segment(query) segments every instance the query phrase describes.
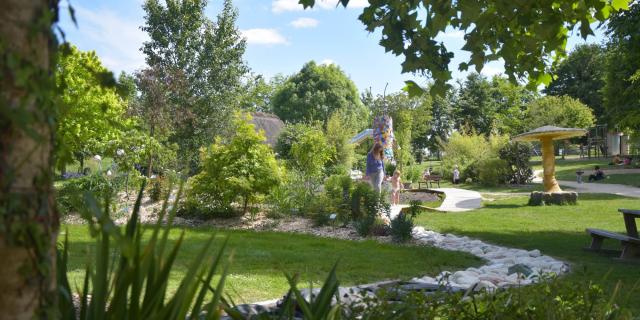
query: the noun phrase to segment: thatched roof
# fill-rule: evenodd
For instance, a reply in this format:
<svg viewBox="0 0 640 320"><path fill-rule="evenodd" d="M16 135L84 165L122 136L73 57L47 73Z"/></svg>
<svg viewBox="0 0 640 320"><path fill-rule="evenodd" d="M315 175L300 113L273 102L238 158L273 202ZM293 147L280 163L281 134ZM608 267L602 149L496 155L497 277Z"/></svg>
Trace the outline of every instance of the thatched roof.
<svg viewBox="0 0 640 320"><path fill-rule="evenodd" d="M267 139L267 143L273 147L276 143L278 137L284 126L284 123L275 115L266 113L258 112L251 112L252 122L257 130L263 130Z"/></svg>
<svg viewBox="0 0 640 320"><path fill-rule="evenodd" d="M573 137L582 136L586 134L586 130L577 128L564 128L553 126L543 126L522 134L515 136L512 140L519 141L537 141L544 138L550 138L553 140L567 139Z"/></svg>

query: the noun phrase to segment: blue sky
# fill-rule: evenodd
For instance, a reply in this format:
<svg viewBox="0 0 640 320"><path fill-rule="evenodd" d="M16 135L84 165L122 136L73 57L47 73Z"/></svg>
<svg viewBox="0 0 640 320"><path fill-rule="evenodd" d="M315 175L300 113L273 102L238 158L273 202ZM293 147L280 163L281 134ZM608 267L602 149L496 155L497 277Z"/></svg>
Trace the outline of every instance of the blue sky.
<svg viewBox="0 0 640 320"><path fill-rule="evenodd" d="M388 82L388 92L400 90L406 80L416 80L422 83L427 80L400 73L402 58L386 52L378 43L380 32L370 33L364 30L364 26L357 18L367 0L352 0L349 8L336 7L337 0L320 0L316 8L312 10L302 10L295 0L235 0L234 4L239 10L238 27L247 39L247 49L244 57L252 71L269 78L279 73L289 75L299 70L306 61L314 60L319 63L334 63L340 66L356 84L361 92L370 87L374 93L382 93ZM131 72L144 67L144 55L138 50L147 37L139 28L144 22L143 0L91 0L87 1L72 1L78 22L77 29L71 22L68 16L62 16L61 26L65 31L67 40L76 45L82 50L95 50L107 67L117 73L121 71ZM463 77L467 74L457 71L457 64L469 56L459 48L463 45L463 32L451 30L439 37L456 56L449 68L454 71L454 79ZM482 73L489 76L501 73L504 69L500 62L493 62L485 66ZM213 21L221 6L221 0L210 0L206 13ZM577 36L572 36L568 44L569 49L585 41ZM596 30L596 37L589 37L586 42L602 42L602 30Z"/></svg>

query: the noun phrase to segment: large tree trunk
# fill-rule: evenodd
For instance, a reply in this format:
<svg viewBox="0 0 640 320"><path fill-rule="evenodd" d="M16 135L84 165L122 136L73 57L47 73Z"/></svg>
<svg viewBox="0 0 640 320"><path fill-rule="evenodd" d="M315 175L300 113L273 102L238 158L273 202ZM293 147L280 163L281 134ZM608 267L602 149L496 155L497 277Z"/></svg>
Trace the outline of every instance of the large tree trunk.
<svg viewBox="0 0 640 320"><path fill-rule="evenodd" d="M0 319L55 318L55 245L58 228L58 220L53 203L52 183L53 167L52 156L54 80L51 71L50 53L55 44L51 37L52 7L57 8L57 0L1 0L0 5L0 109L0 225Z"/></svg>

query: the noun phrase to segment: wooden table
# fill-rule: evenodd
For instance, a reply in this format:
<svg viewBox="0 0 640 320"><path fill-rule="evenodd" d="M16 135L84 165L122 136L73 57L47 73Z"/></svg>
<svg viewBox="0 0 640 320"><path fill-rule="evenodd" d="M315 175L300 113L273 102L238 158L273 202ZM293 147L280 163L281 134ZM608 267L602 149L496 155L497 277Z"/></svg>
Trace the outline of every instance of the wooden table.
<svg viewBox="0 0 640 320"><path fill-rule="evenodd" d="M627 233L628 236L636 238L639 238L638 231L635 219L640 218L640 210L620 209L617 210L623 214L623 216Z"/></svg>

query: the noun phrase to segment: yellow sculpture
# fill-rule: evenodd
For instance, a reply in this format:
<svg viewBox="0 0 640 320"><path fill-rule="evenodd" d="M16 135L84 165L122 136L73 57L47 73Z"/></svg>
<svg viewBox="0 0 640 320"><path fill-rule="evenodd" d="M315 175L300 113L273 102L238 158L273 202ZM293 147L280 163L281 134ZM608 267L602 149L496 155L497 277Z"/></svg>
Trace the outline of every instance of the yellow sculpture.
<svg viewBox="0 0 640 320"><path fill-rule="evenodd" d="M562 192L555 178L555 155L554 151L553 140L567 139L573 137L582 136L586 134L586 130L574 128L563 128L552 126L544 126L514 137L513 141L540 141L542 145L543 184L545 193L558 193Z"/></svg>

